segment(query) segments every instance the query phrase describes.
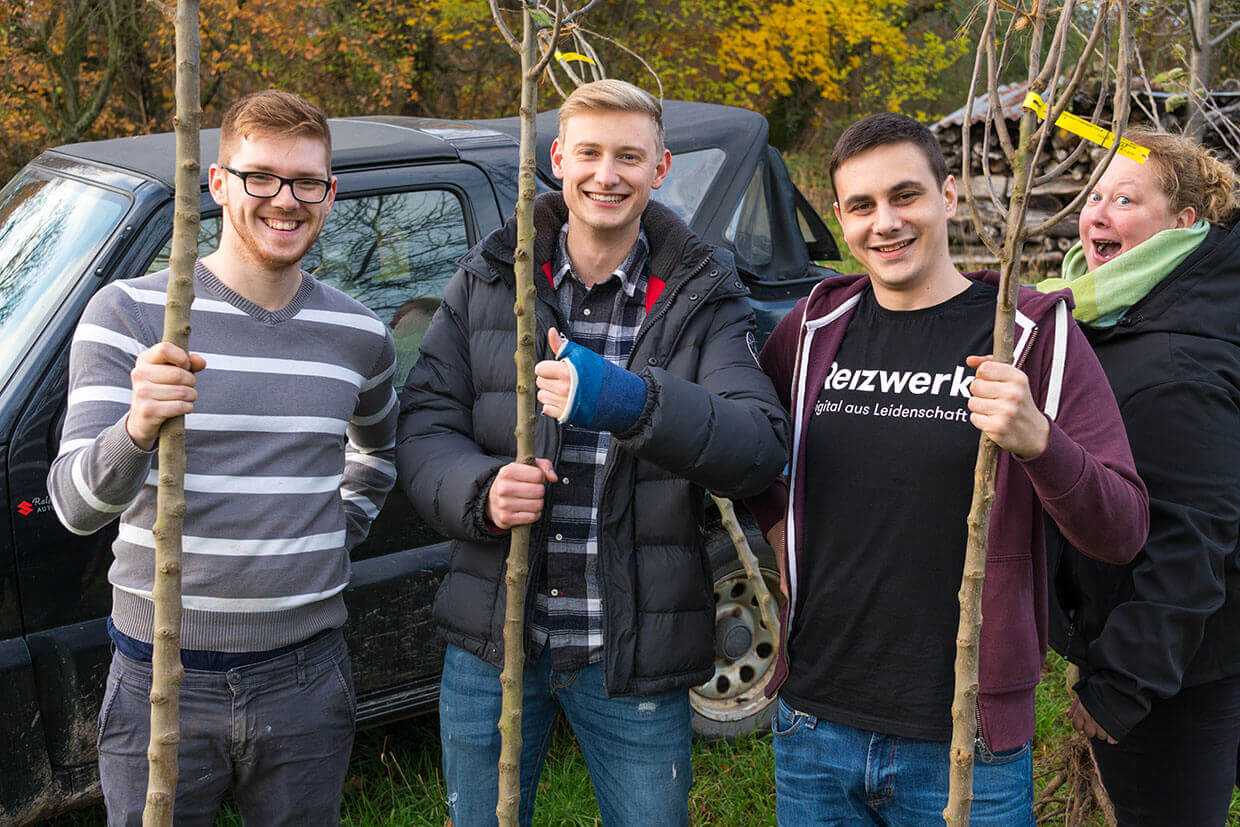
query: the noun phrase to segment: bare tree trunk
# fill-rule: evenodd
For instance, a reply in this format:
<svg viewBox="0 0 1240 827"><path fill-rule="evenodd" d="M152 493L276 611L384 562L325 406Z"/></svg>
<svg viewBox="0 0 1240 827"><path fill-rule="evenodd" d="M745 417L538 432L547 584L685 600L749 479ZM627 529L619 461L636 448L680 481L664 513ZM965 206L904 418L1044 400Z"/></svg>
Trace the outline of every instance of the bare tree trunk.
<svg viewBox="0 0 1240 827"><path fill-rule="evenodd" d="M144 827L172 825L178 774L179 718L179 688L184 674L180 659L182 526L186 508L183 484L186 464L184 417L165 420L159 434L157 512L154 529L155 551L153 650L148 789L143 817ZM176 161L174 222L163 339L188 351L194 268L197 253L200 190L199 131L202 116L199 100L199 0L178 0L175 16L176 60Z"/></svg>
<svg viewBox="0 0 1240 827"><path fill-rule="evenodd" d="M1190 12L1189 18L1192 29L1189 40L1190 54L1189 100L1190 116L1185 131L1186 135L1199 141L1206 128L1205 113L1205 97L1209 91L1213 45L1211 37L1211 0L1185 0Z"/></svg>
<svg viewBox="0 0 1240 827"><path fill-rule="evenodd" d="M1120 48L1116 63L1115 117L1110 150L1079 195L1059 213L1032 229L1025 225L1029 195L1041 155L1056 121L1066 110L1083 72L1078 69L1064 85L1062 74L1075 0L1066 0L1057 12L1058 18L1045 58L1043 38L1048 22L1048 0L1035 0L1032 15L1019 3L1014 11L1030 21L1028 68L1029 92L1046 95L1046 120L1039 126L1034 112L1026 107L1021 116L1018 142L1002 149L1011 168L1012 193L1006 209L999 205L1006 219L1000 261L1000 279L993 336L994 359L1010 364L1013 360L1014 322L1023 244L1033 233L1040 233L1076 209L1119 149L1129 110L1130 48L1126 0L1116 3L1116 13L1120 19ZM973 756L980 720L978 666L982 595L999 447L982 434L975 469L974 493L968 519L968 538L959 596L960 606L952 713L948 805L942 813L946 823L955 827L967 826L972 798ZM975 91L985 50L990 70L987 86L992 103L997 99L997 85L994 56L995 26L999 0L990 0L965 112L962 181L978 233L992 250L997 246L979 217L970 190L969 132ZM1086 59L1109 10L1102 8L1082 61ZM990 107L985 128L989 127L998 107ZM988 183L991 175L989 163L983 158ZM1001 120L994 124L1001 136L1005 133Z"/></svg>
<svg viewBox="0 0 1240 827"><path fill-rule="evenodd" d="M515 254L517 345L515 356L517 371L516 462L534 463L535 401L535 289L533 281L533 248L534 238L533 207L536 169L535 150L536 78L530 71L536 57L535 30L528 7L523 7L523 36L521 52L521 125L519 187L516 212L517 228L517 247ZM524 623L528 568L528 554L531 525L513 527L506 571L507 600L503 635L505 654L502 674L501 750L497 817L500 825L516 825L520 801L521 712L523 701Z"/></svg>
<svg viewBox="0 0 1240 827"><path fill-rule="evenodd" d="M518 244L514 254L517 342L514 358L517 365L516 462L533 465L536 411L534 374L536 325L535 310L536 293L533 278L534 220L537 79L548 63L563 19L563 5L557 0L555 24L547 53L539 59L536 27L531 12L536 7L532 0L522 2L522 40L518 43L503 22L496 0L489 0L493 16L506 42L521 55L521 132L516 215ZM531 527L527 525L512 528L506 572L506 608L503 634L505 653L501 675L502 699L499 729L502 736L496 816L501 827L517 826L520 801L521 712L523 703L524 623L528 570L528 556Z"/></svg>

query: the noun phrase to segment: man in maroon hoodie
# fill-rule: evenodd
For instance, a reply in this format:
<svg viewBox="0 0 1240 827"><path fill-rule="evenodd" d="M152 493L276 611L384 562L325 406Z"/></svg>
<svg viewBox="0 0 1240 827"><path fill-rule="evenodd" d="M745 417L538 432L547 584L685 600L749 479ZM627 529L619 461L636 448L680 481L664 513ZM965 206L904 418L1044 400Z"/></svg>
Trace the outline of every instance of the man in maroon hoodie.
<svg viewBox="0 0 1240 827"><path fill-rule="evenodd" d="M829 162L844 239L868 273L825 279L777 326L760 358L795 423L790 477L749 503L775 549L784 549L785 637L770 692L781 692L775 730L777 809L780 825L937 823L946 802L958 602L979 429L1003 448L999 462L983 599L972 824L1033 824L1030 744L1034 727L1034 692L1048 645L1043 513L1052 517L1075 546L1100 560L1122 564L1138 553L1147 533L1148 505L1106 377L1071 316L1068 295L1020 291L1014 366L990 360L998 273L961 274L948 256L947 224L957 207L957 192L936 140L925 127L902 115L886 113L861 120L843 133Z"/></svg>

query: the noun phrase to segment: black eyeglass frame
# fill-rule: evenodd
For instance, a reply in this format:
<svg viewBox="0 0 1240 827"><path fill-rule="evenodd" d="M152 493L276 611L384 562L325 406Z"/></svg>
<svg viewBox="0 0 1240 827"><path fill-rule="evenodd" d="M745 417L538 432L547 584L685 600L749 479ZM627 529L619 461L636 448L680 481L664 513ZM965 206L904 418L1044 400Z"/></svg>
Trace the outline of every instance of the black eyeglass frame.
<svg viewBox="0 0 1240 827"><path fill-rule="evenodd" d="M287 185L294 198L300 203L312 205L322 203L326 198L331 188L331 180L304 177L286 178L266 171L241 171L226 165L221 165L223 169L241 179L246 193L252 197L259 198L276 198L282 189ZM248 179L253 176L262 176L279 180L279 185L274 192L264 195L250 192ZM298 195L296 188L297 182L311 182L323 186L323 195L316 200L309 200Z"/></svg>

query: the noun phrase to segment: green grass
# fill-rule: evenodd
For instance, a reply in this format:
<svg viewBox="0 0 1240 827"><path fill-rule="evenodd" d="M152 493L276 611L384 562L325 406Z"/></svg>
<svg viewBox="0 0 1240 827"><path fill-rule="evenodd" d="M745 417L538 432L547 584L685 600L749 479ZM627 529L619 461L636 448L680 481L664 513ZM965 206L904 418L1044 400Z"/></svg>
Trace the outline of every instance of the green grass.
<svg viewBox="0 0 1240 827"><path fill-rule="evenodd" d="M359 733L345 787L343 823L371 827L442 827L446 817L445 793L440 775L437 718L428 716ZM693 824L724 827L756 827L774 824L774 782L770 735L765 733L735 743L694 744L692 756L695 782L689 799ZM600 824L588 772L568 730L562 725L556 732L540 782L535 825L584 827ZM1034 775L1052 759L1060 741L1072 732L1064 714L1070 698L1063 679L1065 663L1052 653L1036 698L1037 719L1034 748ZM102 807L93 807L52 821L53 827L96 827L105 823ZM241 824L234 807L228 804L216 823L228 827ZM1228 825L1240 827L1240 795L1234 797Z"/></svg>

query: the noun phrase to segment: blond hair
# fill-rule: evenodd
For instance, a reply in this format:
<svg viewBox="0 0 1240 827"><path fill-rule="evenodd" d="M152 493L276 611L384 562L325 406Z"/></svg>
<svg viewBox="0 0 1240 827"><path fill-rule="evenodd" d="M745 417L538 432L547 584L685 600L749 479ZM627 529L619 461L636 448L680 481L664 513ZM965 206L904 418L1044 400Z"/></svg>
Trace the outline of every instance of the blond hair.
<svg viewBox="0 0 1240 827"><path fill-rule="evenodd" d="M324 143L330 172L331 138L325 114L320 108L296 94L274 89L268 89L245 96L237 101L227 110L221 125L219 163L227 163L242 138L257 135L288 137L309 137Z"/></svg>
<svg viewBox="0 0 1240 827"><path fill-rule="evenodd" d="M1155 165L1159 187L1168 198L1173 214L1192 206L1197 218L1212 223L1225 223L1240 206L1240 179L1232 166L1190 138L1135 127L1125 132L1124 137L1150 150L1150 159Z"/></svg>
<svg viewBox="0 0 1240 827"><path fill-rule="evenodd" d="M558 121L559 129L559 140L563 142L567 121L578 114L597 111L630 112L644 114L651 118L656 128L656 151L661 154L663 150L665 133L662 117L662 104L649 93L630 83L614 79L603 79L579 86L571 93L559 109Z"/></svg>

